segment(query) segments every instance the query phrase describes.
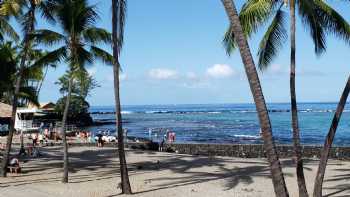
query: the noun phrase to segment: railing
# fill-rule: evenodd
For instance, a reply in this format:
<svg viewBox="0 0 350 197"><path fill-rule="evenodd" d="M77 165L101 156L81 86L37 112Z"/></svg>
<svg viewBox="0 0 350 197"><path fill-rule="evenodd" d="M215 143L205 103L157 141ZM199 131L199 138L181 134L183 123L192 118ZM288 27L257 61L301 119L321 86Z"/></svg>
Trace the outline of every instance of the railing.
<svg viewBox="0 0 350 197"><path fill-rule="evenodd" d="M66 125L64 128L65 131L68 132L74 132L79 131L78 127L75 125ZM60 133L61 131L61 129L62 127L60 122L56 122L54 129L53 127L53 132Z"/></svg>
<svg viewBox="0 0 350 197"><path fill-rule="evenodd" d="M31 120L17 120L16 123L16 129L28 129L37 128L39 127L34 127L33 125L33 121Z"/></svg>
<svg viewBox="0 0 350 197"><path fill-rule="evenodd" d="M9 129L8 125L0 125L0 132L8 131Z"/></svg>

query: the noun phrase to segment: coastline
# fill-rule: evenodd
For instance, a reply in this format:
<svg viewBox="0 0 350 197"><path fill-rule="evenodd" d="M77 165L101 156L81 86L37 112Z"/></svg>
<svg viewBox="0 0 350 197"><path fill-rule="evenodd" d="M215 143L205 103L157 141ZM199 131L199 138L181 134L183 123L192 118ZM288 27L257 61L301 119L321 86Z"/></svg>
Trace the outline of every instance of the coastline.
<svg viewBox="0 0 350 197"><path fill-rule="evenodd" d="M239 158L266 158L266 156L263 144L227 144L205 143L166 143L163 148L164 152L203 156L221 156ZM129 142L125 143L125 147L134 150L142 150L158 152L159 144L156 142L143 141L137 142L133 138L129 138ZM345 160L350 161L350 146L335 146L331 148L329 158L339 160ZM323 146L321 145L310 145L303 145L302 148L304 158L313 159L319 159ZM289 144L275 144L280 158L293 158L294 154L293 145ZM69 147L95 147L97 143L81 142L78 138L70 137L68 141ZM57 142L50 140L47 146L43 147L56 147L62 145L61 141ZM103 146L110 148L117 148L117 143L113 142L108 142ZM13 146L20 146L19 140L19 136L14 136ZM0 137L0 143L5 143L6 137ZM25 140L25 145L32 142L28 140Z"/></svg>

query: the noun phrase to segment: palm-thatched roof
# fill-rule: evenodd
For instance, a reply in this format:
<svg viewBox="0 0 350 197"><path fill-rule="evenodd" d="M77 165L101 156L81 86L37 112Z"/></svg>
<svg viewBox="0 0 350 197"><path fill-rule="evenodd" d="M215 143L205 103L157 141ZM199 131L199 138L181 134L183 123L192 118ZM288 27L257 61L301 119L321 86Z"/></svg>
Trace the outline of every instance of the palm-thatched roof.
<svg viewBox="0 0 350 197"><path fill-rule="evenodd" d="M10 118L12 114L12 106L7 104L3 103L0 102L0 118Z"/></svg>

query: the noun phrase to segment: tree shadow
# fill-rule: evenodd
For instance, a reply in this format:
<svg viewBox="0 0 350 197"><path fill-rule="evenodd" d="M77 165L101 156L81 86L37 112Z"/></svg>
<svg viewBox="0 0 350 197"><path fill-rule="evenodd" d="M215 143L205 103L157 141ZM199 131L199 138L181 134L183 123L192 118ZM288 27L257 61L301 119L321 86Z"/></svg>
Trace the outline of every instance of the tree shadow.
<svg viewBox="0 0 350 197"><path fill-rule="evenodd" d="M329 171L341 172L342 174L333 175L328 177L324 180L324 183L342 183L333 186L323 187L324 190L329 190L333 192L331 192L326 194L325 197L338 196L336 197L348 196L346 197L350 196L350 184L346 184L343 182L348 181L350 181L350 176L349 169L339 168L335 168L337 169L329 169ZM339 167L345 165L342 163L340 163L336 161L329 161L327 164L327 166L334 166ZM346 192L346 194L342 195L338 195L341 193L343 193ZM326 174L327 176L327 171Z"/></svg>
<svg viewBox="0 0 350 197"><path fill-rule="evenodd" d="M268 180L271 179L268 163L263 160L243 159L237 159L225 157L201 156L194 156L171 153L167 153L157 154L157 152L128 150L125 154L137 157L144 157L146 161L138 162L128 162L130 176L135 176L140 174L155 173L162 173L166 174L170 171L174 176L166 176L154 178L147 178L144 180L146 184L152 183L145 189L134 193L139 194L171 188L198 184L218 180L222 180L222 186L223 190L231 190L237 187L238 184L250 185L254 183L254 178L264 177ZM116 148L104 148L78 151L73 147L69 153L69 182L75 184L100 180L104 180L119 177L119 172L118 152ZM11 186L16 187L26 185L45 183L59 183L61 180L62 168L63 164L61 147L47 147L42 148L43 156L39 158L30 158L23 165L23 174L11 175L11 179L0 179L0 187L6 187ZM292 167L296 164L291 160L283 160L281 163L283 167ZM311 163L317 161L305 160L304 163ZM285 173L285 176L294 176L294 174ZM47 176L45 179L41 177L44 172ZM312 168L305 167L306 171ZM210 167L210 172L206 167ZM147 175L143 177L151 177Z"/></svg>

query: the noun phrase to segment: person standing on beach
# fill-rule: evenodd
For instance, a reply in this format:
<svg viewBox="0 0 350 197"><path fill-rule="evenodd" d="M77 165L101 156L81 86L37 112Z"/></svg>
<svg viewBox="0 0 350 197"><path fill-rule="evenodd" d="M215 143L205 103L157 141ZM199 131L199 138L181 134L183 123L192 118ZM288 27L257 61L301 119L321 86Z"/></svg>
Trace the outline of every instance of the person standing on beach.
<svg viewBox="0 0 350 197"><path fill-rule="evenodd" d="M175 142L175 138L176 136L175 132L172 132L172 142Z"/></svg>
<svg viewBox="0 0 350 197"><path fill-rule="evenodd" d="M36 133L35 135L33 132L32 137L33 143L33 147L35 147L36 146L38 137Z"/></svg>
<svg viewBox="0 0 350 197"><path fill-rule="evenodd" d="M167 136L168 135L164 134L161 142L159 146L159 151L162 152L164 151L164 146L167 140Z"/></svg>
<svg viewBox="0 0 350 197"><path fill-rule="evenodd" d="M165 136L166 134L166 141L169 142L171 141L170 134L171 134L169 129L167 129L166 132Z"/></svg>
<svg viewBox="0 0 350 197"><path fill-rule="evenodd" d="M43 133L44 125L44 124L45 123L41 122L39 129L41 135Z"/></svg>
<svg viewBox="0 0 350 197"><path fill-rule="evenodd" d="M151 140L152 142L152 128L149 128L148 133L150 142Z"/></svg>
<svg viewBox="0 0 350 197"><path fill-rule="evenodd" d="M127 135L128 131L127 128L124 128L124 138L126 142L128 142L128 138Z"/></svg>

